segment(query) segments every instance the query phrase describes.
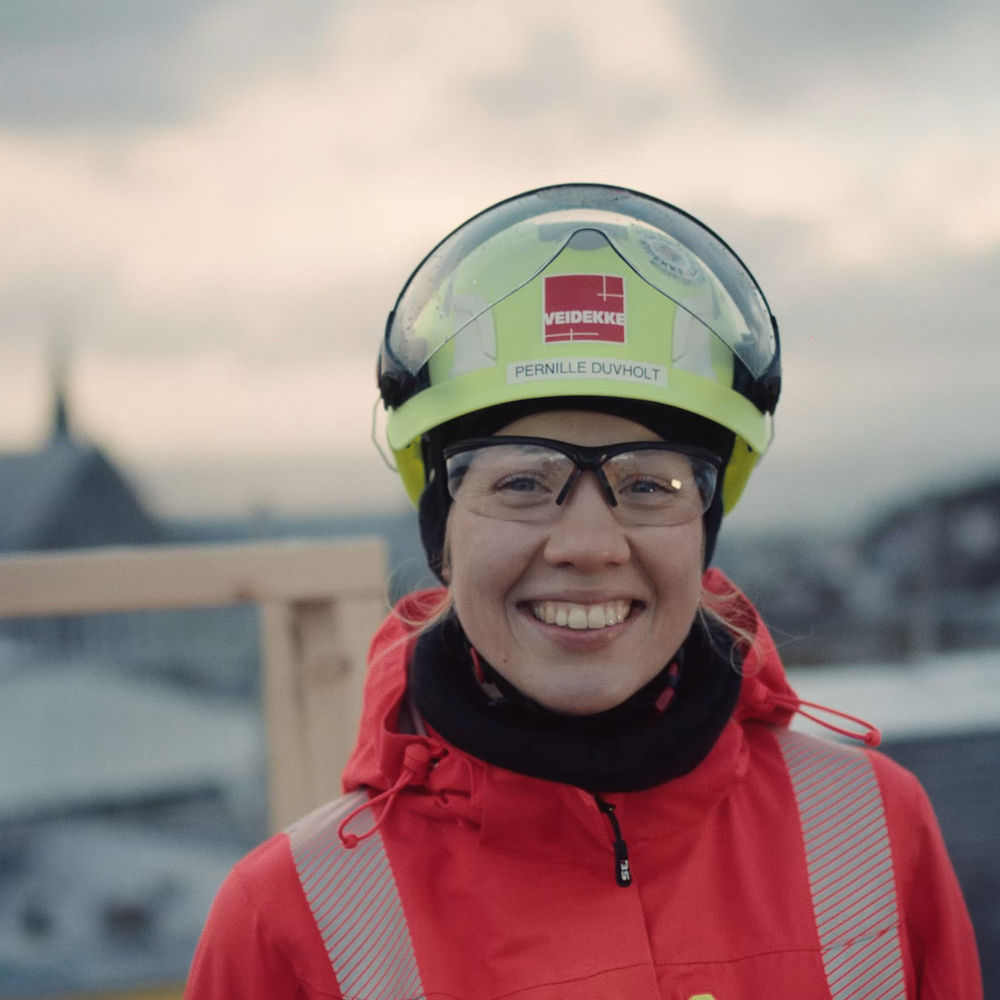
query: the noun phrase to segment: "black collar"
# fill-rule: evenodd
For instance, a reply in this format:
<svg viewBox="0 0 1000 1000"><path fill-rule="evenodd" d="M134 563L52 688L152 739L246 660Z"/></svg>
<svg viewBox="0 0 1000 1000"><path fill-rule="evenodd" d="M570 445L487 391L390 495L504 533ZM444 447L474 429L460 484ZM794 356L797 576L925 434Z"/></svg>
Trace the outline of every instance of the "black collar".
<svg viewBox="0 0 1000 1000"><path fill-rule="evenodd" d="M689 772L708 754L731 715L739 695L741 675L731 661L732 639L722 628L707 629L698 618L678 653L653 680L616 708L588 716L568 716L548 710L519 691L480 658L482 677L478 677L468 641L457 620L452 616L419 637L410 668L409 684L419 712L444 739L483 761L525 775L569 784L594 792L633 791L647 789ZM675 686L668 708L662 706Z"/></svg>

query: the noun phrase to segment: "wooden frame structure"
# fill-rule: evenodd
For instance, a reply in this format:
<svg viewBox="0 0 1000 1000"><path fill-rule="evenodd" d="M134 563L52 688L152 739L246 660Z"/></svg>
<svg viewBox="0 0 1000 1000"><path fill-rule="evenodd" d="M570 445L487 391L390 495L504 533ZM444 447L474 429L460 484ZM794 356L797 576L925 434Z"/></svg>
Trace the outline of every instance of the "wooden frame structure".
<svg viewBox="0 0 1000 1000"><path fill-rule="evenodd" d="M272 829L280 829L315 806L339 794L340 775L356 736L368 643L386 611L387 548L381 539L360 538L351 540L274 542L243 544L111 548L23 554L0 557L0 618L40 617L123 611L224 606L251 603L260 606L262 686L267 724L269 816Z"/></svg>

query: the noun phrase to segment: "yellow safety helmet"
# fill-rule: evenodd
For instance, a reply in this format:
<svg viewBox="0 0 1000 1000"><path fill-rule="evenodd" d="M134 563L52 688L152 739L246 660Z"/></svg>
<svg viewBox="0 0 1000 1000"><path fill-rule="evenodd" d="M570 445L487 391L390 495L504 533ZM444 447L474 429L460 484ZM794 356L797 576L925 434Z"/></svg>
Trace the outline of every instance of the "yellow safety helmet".
<svg viewBox="0 0 1000 1000"><path fill-rule="evenodd" d="M633 190L597 184L565 184L534 190L503 201L468 220L434 248L408 279L389 317L378 365L378 383L387 414L386 433L408 495L417 502L426 480L421 440L432 429L467 414L512 402L570 397L608 397L676 407L718 424L735 434L735 443L721 476L722 505L726 513L735 505L756 462L769 446L781 379L778 326L757 283L739 257L711 230L682 210Z"/></svg>

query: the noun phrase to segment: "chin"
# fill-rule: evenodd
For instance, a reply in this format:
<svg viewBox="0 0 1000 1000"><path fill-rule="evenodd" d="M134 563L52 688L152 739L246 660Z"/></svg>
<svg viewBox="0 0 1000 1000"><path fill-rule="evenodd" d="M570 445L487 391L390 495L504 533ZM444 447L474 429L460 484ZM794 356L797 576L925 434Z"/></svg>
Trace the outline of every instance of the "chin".
<svg viewBox="0 0 1000 1000"><path fill-rule="evenodd" d="M625 701L629 695L606 692L593 692L583 693L575 691L571 693L563 692L542 692L530 696L544 707L554 712L571 716L580 716L593 715L613 708Z"/></svg>

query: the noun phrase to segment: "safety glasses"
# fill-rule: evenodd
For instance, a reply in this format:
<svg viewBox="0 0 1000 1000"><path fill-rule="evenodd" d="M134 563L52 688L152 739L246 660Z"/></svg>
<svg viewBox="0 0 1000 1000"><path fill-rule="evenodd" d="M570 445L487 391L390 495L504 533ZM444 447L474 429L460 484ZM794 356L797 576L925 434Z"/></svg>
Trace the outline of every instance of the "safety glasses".
<svg viewBox="0 0 1000 1000"><path fill-rule="evenodd" d="M542 522L556 519L582 473L591 472L597 478L603 497L618 520L629 525L680 525L699 518L710 506L717 486L719 459L705 450L656 441L629 442L589 448L546 438L518 436L499 436L463 440L444 449L449 492L455 503L475 513L502 520Z"/></svg>

